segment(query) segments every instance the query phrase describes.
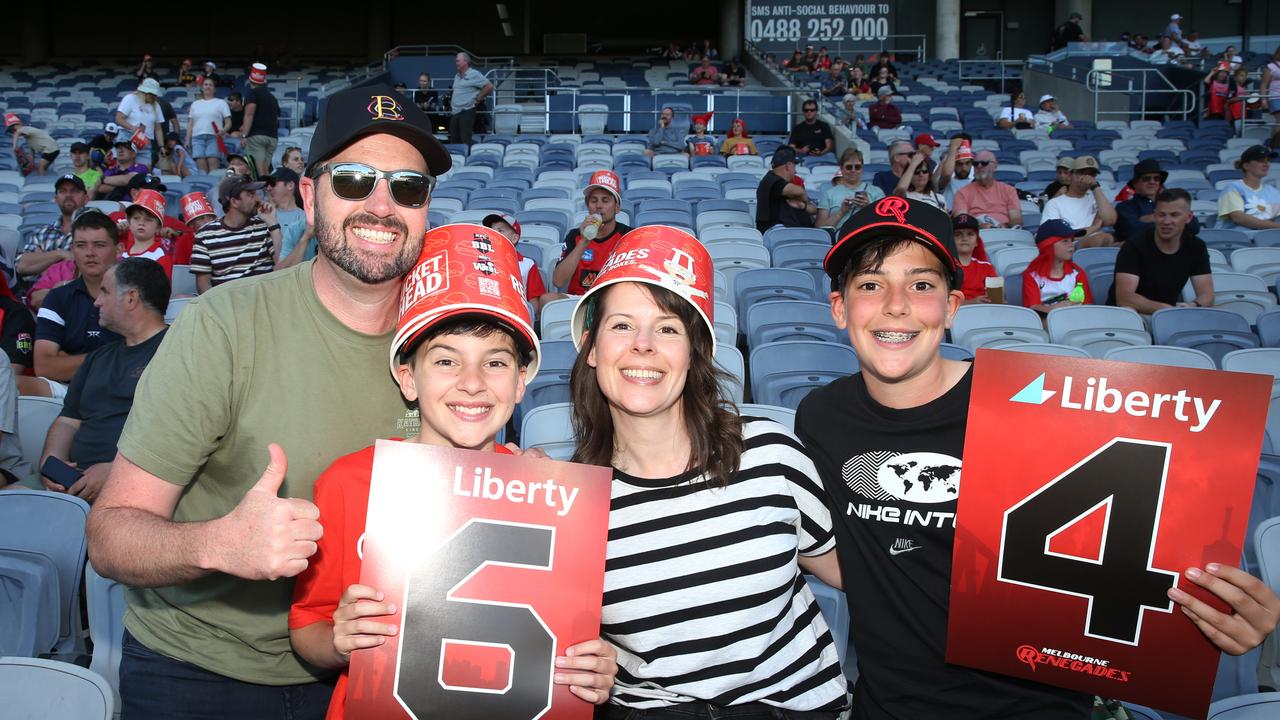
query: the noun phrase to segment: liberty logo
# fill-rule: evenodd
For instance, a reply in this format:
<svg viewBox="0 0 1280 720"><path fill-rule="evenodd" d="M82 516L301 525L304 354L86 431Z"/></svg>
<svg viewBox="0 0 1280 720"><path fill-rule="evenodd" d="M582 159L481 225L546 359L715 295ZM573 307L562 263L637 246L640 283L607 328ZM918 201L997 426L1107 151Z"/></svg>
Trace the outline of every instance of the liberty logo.
<svg viewBox="0 0 1280 720"><path fill-rule="evenodd" d="M898 223L906 223L906 214L910 207L909 202L904 198L896 196L890 196L878 201L874 209L877 214L886 217L892 217L896 219Z"/></svg>
<svg viewBox="0 0 1280 720"><path fill-rule="evenodd" d="M384 120L392 120L399 121L405 119L402 113L402 109L399 103L393 97L382 95L371 96L371 101L367 109L373 119Z"/></svg>
<svg viewBox="0 0 1280 720"><path fill-rule="evenodd" d="M1012 397L1009 400L1016 402L1039 405L1045 402L1054 395L1056 391L1048 390L1043 389L1047 374L1043 373Z"/></svg>

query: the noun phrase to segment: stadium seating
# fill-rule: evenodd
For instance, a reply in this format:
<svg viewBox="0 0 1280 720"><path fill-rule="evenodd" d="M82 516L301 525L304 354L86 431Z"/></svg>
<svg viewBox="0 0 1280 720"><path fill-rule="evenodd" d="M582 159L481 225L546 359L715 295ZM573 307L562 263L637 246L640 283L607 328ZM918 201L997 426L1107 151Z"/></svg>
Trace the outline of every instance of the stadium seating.
<svg viewBox="0 0 1280 720"><path fill-rule="evenodd" d="M805 341L788 341L763 344L753 348L750 354L750 380L754 402L776 405L796 409L804 396L814 389L824 386L837 379L857 371L859 367L857 357L851 347L832 343Z"/></svg>
<svg viewBox="0 0 1280 720"><path fill-rule="evenodd" d="M745 381L746 375L744 360L742 354L736 347L721 345L716 346L715 355L716 364L731 377L721 382L721 391L726 395L736 404L743 402L745 395L746 385Z"/></svg>
<svg viewBox="0 0 1280 720"><path fill-rule="evenodd" d="M1007 305L975 304L960 307L953 318L951 333L954 342L973 350L985 347L992 348L1003 348L1013 344L1029 342L1040 343L1048 342L1048 336L1037 313L1029 308Z"/></svg>
<svg viewBox="0 0 1280 720"><path fill-rule="evenodd" d="M1235 697L1214 702L1210 707L1206 720L1274 720L1280 712L1280 692L1267 692Z"/></svg>
<svg viewBox="0 0 1280 720"><path fill-rule="evenodd" d="M525 414L521 424L521 436L522 444L525 449L537 448L546 452L552 459L566 461L572 456L575 448L575 438L571 418L571 406L567 403L555 403L534 408Z"/></svg>
<svg viewBox="0 0 1280 720"><path fill-rule="evenodd" d="M1257 347L1260 341L1252 332L1248 322L1239 314L1218 308L1192 308L1167 308L1159 310L1152 314L1151 325L1153 340L1156 344L1178 346L1202 350L1219 363L1226 353L1238 349Z"/></svg>
<svg viewBox="0 0 1280 720"><path fill-rule="evenodd" d="M0 697L4 703L4 714L7 720L111 720L115 710L115 701L112 689L102 677L93 671L69 663L46 659L6 657L0 659Z"/></svg>
<svg viewBox="0 0 1280 720"><path fill-rule="evenodd" d="M38 471L46 436L49 428L62 411L62 401L49 398L30 396L20 396L18 400L18 432L23 458L33 469Z"/></svg>
<svg viewBox="0 0 1280 720"><path fill-rule="evenodd" d="M790 431L794 431L795 413L793 409L770 405L749 403L739 403L738 410L740 415L746 417L750 416L766 418L777 422L785 427Z"/></svg>
<svg viewBox="0 0 1280 720"><path fill-rule="evenodd" d="M1081 348L1068 345L1049 343L1018 343L1009 345L1000 349L1011 351L1087 359L1091 357L1089 353Z"/></svg>
<svg viewBox="0 0 1280 720"><path fill-rule="evenodd" d="M57 569L52 560L42 553L6 548L0 549L0 610L0 656L34 657L50 652L58 642L60 631L61 590Z"/></svg>
<svg viewBox="0 0 1280 720"><path fill-rule="evenodd" d="M1151 338L1140 315L1131 309L1096 305L1082 305L1052 309L1048 314L1047 323L1050 340L1055 343L1074 346L1084 349L1093 357L1100 358L1109 350L1116 347L1151 344Z"/></svg>
<svg viewBox="0 0 1280 720"><path fill-rule="evenodd" d="M117 581L102 577L89 563L85 565L85 581L90 635L93 643L93 652L89 669L101 676L112 689L116 704L119 705L119 665L121 661L125 611L124 586Z"/></svg>
<svg viewBox="0 0 1280 720"><path fill-rule="evenodd" d="M1213 358L1204 351L1187 347L1154 346L1131 346L1114 348L1106 353L1102 359L1148 364L1211 370L1217 369Z"/></svg>
<svg viewBox="0 0 1280 720"><path fill-rule="evenodd" d="M757 347L765 343L788 340L808 340L838 343L845 339L845 334L835 326L829 305L825 303L794 300L768 300L749 304L746 313L745 329L749 347Z"/></svg>

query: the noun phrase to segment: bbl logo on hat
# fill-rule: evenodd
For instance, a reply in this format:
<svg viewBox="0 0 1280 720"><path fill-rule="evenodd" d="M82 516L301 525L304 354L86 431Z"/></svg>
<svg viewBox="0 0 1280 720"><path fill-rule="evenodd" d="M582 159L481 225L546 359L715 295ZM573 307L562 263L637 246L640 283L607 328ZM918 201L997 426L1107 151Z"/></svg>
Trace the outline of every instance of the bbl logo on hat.
<svg viewBox="0 0 1280 720"><path fill-rule="evenodd" d="M472 247L478 252L482 254L492 254L493 250L492 244L486 235L478 233L474 233L472 237Z"/></svg>
<svg viewBox="0 0 1280 720"><path fill-rule="evenodd" d="M473 263L473 267L478 271L487 275L492 275L497 273L497 269L492 260L486 257L480 257Z"/></svg>
<svg viewBox="0 0 1280 720"><path fill-rule="evenodd" d="M371 96L371 103L366 107L372 119L385 120L393 120L397 121L404 120L400 104L393 97L382 95Z"/></svg>
<svg viewBox="0 0 1280 720"><path fill-rule="evenodd" d="M874 208L876 214L886 217L892 217L896 219L898 223L905 223L906 215L910 207L909 202L904 198L897 196L889 196L879 201Z"/></svg>

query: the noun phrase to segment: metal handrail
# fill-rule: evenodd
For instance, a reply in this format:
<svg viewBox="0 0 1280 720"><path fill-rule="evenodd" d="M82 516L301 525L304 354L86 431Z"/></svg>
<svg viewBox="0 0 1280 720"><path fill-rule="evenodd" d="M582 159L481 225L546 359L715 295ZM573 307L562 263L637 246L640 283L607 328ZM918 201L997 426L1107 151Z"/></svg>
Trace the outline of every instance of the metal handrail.
<svg viewBox="0 0 1280 720"><path fill-rule="evenodd" d="M1006 60L1002 59L988 60L968 60L960 59L958 76L961 81L970 80L1000 80L1000 93L1006 93L1005 84L1007 79L1022 81L1021 69L1027 64L1024 60ZM1000 76L988 75L966 75L965 71L966 65L988 65L996 62L1001 67ZM1006 68L1012 66L1019 68L1016 75L1007 73Z"/></svg>
<svg viewBox="0 0 1280 720"><path fill-rule="evenodd" d="M451 53L466 52L472 61L472 65L478 68L501 66L514 66L515 62L514 56L479 56L461 46L452 44L420 44L395 46L384 53L383 60L384 66L394 58L406 55L429 55L439 53Z"/></svg>
<svg viewBox="0 0 1280 720"><path fill-rule="evenodd" d="M1198 99L1196 93L1190 90L1176 87L1156 68L1113 68L1111 69L1091 69L1085 79L1086 89L1095 94L1094 111L1095 124L1101 115L1137 116L1145 117L1149 111L1147 104L1148 95L1173 93L1183 98L1182 110L1158 109L1161 114L1181 114L1183 120L1195 114ZM1136 92L1140 95L1141 105L1140 110L1099 110L1098 96L1105 94L1121 94L1130 95ZM1133 88L1133 78L1129 78L1128 89L1115 89L1115 76L1137 73L1142 79L1141 88ZM1166 87L1149 89L1147 79L1153 74L1161 80Z"/></svg>
<svg viewBox="0 0 1280 720"><path fill-rule="evenodd" d="M1271 126L1273 122L1269 116L1271 112L1267 108L1267 102L1272 99L1280 99L1280 95L1274 95L1267 93L1255 92L1244 95L1238 95L1226 99L1227 106L1233 103L1244 103L1256 99L1261 101L1263 117L1252 119L1247 117L1248 110L1243 111L1240 121L1231 121L1232 128L1237 137L1242 137L1246 127L1258 127Z"/></svg>
<svg viewBox="0 0 1280 720"><path fill-rule="evenodd" d="M832 57L844 57L844 54L855 55L861 53L902 53L906 52L915 53L918 60L923 61L927 56L927 34L891 34L881 38L873 40L848 41L849 45L847 50L843 39L825 42ZM902 47L888 46L891 42L896 45L897 39L905 39L910 43L913 39L915 44L907 44ZM797 40L797 44L792 50L798 49L803 50L806 45L811 43L801 40ZM867 42L878 42L879 48L872 50L866 49ZM763 54L769 54L765 51L759 51ZM850 61L850 57L845 60Z"/></svg>

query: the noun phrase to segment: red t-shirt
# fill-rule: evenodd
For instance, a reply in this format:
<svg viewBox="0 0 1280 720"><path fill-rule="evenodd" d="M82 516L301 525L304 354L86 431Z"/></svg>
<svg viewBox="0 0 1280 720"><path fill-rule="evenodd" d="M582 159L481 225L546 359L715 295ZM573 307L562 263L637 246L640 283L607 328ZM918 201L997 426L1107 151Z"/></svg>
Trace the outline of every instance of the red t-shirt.
<svg viewBox="0 0 1280 720"><path fill-rule="evenodd" d="M315 482L314 501L320 512L320 519L324 532L306 570L297 578L288 623L292 630L320 622L331 623L341 597L346 588L360 581L362 544L371 483L374 445L336 459ZM337 681L325 720L341 720L344 716L349 670L344 667ZM499 454L512 454L510 450L496 443L493 449Z"/></svg>
<svg viewBox="0 0 1280 720"><path fill-rule="evenodd" d="M127 243L121 245L121 252L118 259L122 260L131 257L142 257L156 261L162 266L171 281L174 262L172 251L166 247L162 241L157 240L152 242L151 246L145 249L132 250Z"/></svg>
<svg viewBox="0 0 1280 720"><path fill-rule="evenodd" d="M963 276L961 289L966 300L976 298L986 294L985 280L989 277L997 277L998 275L991 263L975 258L971 259L969 264L963 266Z"/></svg>
<svg viewBox="0 0 1280 720"><path fill-rule="evenodd" d="M530 302L546 293L545 283L535 261L517 253L518 260L524 280L526 293L526 299Z"/></svg>
<svg viewBox="0 0 1280 720"><path fill-rule="evenodd" d="M598 237L590 243L574 271L567 288L567 293L571 295L583 295L594 283L597 276L620 239L625 233L630 232L631 228L615 221L615 231L607 237ZM561 257L562 261L575 248L579 238L579 231L575 228L567 233Z"/></svg>
<svg viewBox="0 0 1280 720"><path fill-rule="evenodd" d="M169 271L171 276L171 265L176 264L189 264L194 243L194 233L189 226L174 218L165 215L162 226L179 234L175 238L169 239L162 236L162 240L171 256ZM126 227L120 231L119 240L121 247L127 247L132 241L131 231ZM125 211L118 211L109 215L110 219L118 223L127 219Z"/></svg>

